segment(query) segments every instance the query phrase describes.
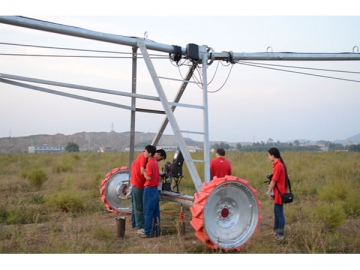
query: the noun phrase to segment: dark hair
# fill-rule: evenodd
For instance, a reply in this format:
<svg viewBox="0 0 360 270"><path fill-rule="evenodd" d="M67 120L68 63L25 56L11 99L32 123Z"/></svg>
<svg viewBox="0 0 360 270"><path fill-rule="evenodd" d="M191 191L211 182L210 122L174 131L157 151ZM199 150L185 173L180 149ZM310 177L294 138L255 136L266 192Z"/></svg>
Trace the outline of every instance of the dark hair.
<svg viewBox="0 0 360 270"><path fill-rule="evenodd" d="M276 158L281 159L280 152L277 148L270 148L268 151L269 154L274 156Z"/></svg>
<svg viewBox="0 0 360 270"><path fill-rule="evenodd" d="M287 171L286 166L280 154L280 152L277 148L273 147L274 148L270 148L268 151L269 154L274 156L275 158L280 159L280 160L284 166L285 170L285 174L286 180L288 176L287 175ZM286 182L286 187L287 185L287 180Z"/></svg>
<svg viewBox="0 0 360 270"><path fill-rule="evenodd" d="M155 151L157 152L155 153L160 153L160 156L164 157L165 160L166 158L166 154L165 150L161 149L159 149Z"/></svg>
<svg viewBox="0 0 360 270"><path fill-rule="evenodd" d="M146 151L151 154L152 158L153 157L156 151L156 147L152 145L147 145L145 148Z"/></svg>
<svg viewBox="0 0 360 270"><path fill-rule="evenodd" d="M225 156L225 150L222 148L218 148L216 152L217 153L221 156Z"/></svg>

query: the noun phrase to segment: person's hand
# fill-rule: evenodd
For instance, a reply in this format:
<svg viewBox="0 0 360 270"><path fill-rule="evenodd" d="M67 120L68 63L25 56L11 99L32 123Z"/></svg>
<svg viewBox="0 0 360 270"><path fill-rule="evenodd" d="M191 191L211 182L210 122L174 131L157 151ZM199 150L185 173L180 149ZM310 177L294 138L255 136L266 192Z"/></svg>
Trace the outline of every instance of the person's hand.
<svg viewBox="0 0 360 270"><path fill-rule="evenodd" d="M132 186L129 186L126 190L126 192L125 199L129 199L131 196L132 190Z"/></svg>

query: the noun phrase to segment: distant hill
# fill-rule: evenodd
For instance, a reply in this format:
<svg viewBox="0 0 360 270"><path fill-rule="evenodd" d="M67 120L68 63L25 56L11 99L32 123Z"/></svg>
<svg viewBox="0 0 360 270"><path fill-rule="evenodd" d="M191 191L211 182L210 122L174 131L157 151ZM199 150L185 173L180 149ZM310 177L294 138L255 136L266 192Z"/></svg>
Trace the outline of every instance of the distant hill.
<svg viewBox="0 0 360 270"><path fill-rule="evenodd" d="M28 153L28 146L44 146L42 145L65 147L68 142L73 142L79 145L80 151L88 151L95 152L99 151L100 147L104 147L113 149L113 151L119 152L123 151L130 146L130 132L116 133L118 132L82 132L71 135L58 134L52 135L34 135L23 137L6 137L0 138L0 153ZM155 137L155 133L151 133L135 132L135 145L143 145L150 144ZM162 135L158 145L165 146L172 146L177 145L174 135ZM203 143L194 141L188 138L185 138L187 145L203 147Z"/></svg>
<svg viewBox="0 0 360 270"><path fill-rule="evenodd" d="M46 145L56 147L66 146L68 142L74 142L79 145L81 151L86 151L97 152L102 147L110 148L114 151L119 152L123 151L130 146L130 132L126 132L118 133L113 131L111 132L81 132L70 135L59 134L51 135L34 135L22 137L6 137L0 138L0 153L28 153L28 146L41 146ZM140 145L144 146L151 143L155 136L155 133L135 132L135 146ZM174 135L162 135L158 146L172 146L177 145L177 143ZM358 134L343 140L334 141L334 143L340 143L345 145L349 141L356 144L360 144L360 134ZM203 142L195 141L189 138L184 138L188 146L197 146L203 149ZM210 145L223 142L228 144L233 147L238 143L242 145L251 145L251 142L236 142L216 141L211 141ZM302 139L298 141L307 141L309 140Z"/></svg>
<svg viewBox="0 0 360 270"><path fill-rule="evenodd" d="M336 143L340 143L344 145L347 144L348 141L350 141L355 144L360 144L360 133L356 135L355 135L344 140L338 140L333 142Z"/></svg>
<svg viewBox="0 0 360 270"><path fill-rule="evenodd" d="M349 140L353 142L354 143L360 143L360 133L358 134L353 136L346 139L347 140Z"/></svg>

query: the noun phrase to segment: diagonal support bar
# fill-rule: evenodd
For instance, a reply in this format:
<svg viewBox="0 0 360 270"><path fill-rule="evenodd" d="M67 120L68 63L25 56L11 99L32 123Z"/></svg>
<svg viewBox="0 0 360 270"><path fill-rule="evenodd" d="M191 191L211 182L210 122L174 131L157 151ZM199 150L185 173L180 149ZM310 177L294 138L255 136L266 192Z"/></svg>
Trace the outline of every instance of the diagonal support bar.
<svg viewBox="0 0 360 270"><path fill-rule="evenodd" d="M138 40L138 46L143 56L154 84L157 91L165 112L173 131L179 145L180 150L182 153L190 174L194 183L195 187L198 192L202 189L202 182L197 171L193 161L188 150L184 139L182 135L179 127L170 106L163 89L150 58L147 50L143 41Z"/></svg>
<svg viewBox="0 0 360 270"><path fill-rule="evenodd" d="M193 62L193 64L189 69L184 81L179 89L177 94L174 99L173 103L178 103L180 100L193 74L196 69L197 65L198 65L197 62ZM168 123L169 122L167 117L166 116L156 135L152 143L152 145L157 145ZM172 106L171 109L174 112L176 108L176 106Z"/></svg>

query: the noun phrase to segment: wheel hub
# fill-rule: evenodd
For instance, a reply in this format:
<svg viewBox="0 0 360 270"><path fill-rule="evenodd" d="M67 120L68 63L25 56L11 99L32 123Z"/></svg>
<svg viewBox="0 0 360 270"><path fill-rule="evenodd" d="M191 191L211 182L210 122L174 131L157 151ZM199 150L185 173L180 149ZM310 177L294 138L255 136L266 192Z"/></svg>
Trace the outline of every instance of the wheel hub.
<svg viewBox="0 0 360 270"><path fill-rule="evenodd" d="M206 243L209 247L216 248L220 247L226 250L233 249L239 250L242 245L249 241L251 235L255 232L258 222L261 218L259 208L261 205L256 196L257 191L250 187L247 181L233 176L227 176L224 178L217 178L204 185L202 189L195 197L194 205L191 207L193 218L191 225L195 228L197 237Z"/></svg>

